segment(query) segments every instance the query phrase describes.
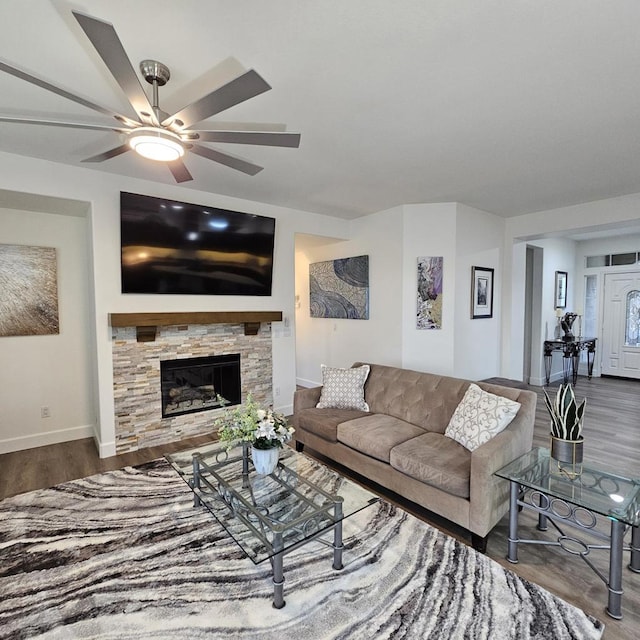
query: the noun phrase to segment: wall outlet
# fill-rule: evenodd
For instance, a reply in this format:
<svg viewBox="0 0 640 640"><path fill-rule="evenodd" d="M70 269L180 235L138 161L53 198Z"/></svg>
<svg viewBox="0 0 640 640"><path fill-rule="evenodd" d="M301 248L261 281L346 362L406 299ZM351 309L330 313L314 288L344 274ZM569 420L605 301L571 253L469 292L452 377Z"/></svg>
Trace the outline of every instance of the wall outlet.
<svg viewBox="0 0 640 640"><path fill-rule="evenodd" d="M280 387L275 387L274 392L275 396L278 397L280 396Z"/></svg>
<svg viewBox="0 0 640 640"><path fill-rule="evenodd" d="M50 408L49 406L45 406L41 407L41 418L47 418L51 417L51 413Z"/></svg>

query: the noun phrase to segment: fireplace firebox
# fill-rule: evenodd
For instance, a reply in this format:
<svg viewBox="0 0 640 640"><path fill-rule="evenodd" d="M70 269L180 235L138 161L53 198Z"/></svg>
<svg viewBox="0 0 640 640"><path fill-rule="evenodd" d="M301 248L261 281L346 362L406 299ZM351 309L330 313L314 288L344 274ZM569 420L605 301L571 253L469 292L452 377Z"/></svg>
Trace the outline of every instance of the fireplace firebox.
<svg viewBox="0 0 640 640"><path fill-rule="evenodd" d="M221 399L225 401L225 406L241 404L240 354L226 354L224 355L168 360L160 362L161 378L162 416L164 418L214 409L222 406Z"/></svg>

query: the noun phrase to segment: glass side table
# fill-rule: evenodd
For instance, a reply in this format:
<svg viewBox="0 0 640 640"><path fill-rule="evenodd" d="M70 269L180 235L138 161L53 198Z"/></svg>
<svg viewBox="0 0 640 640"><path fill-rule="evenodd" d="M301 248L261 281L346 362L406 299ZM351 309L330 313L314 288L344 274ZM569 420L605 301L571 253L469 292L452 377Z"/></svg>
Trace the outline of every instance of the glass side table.
<svg viewBox="0 0 640 640"><path fill-rule="evenodd" d="M510 481L509 531L507 560L518 563L518 544L537 544L557 546L570 554L580 557L608 587L607 614L616 619L621 619L623 552L630 551L629 570L640 574L640 479L624 477L590 464L583 464L581 474L573 479L563 474L547 448L535 448L496 472L497 476ZM518 518L522 508L537 512L539 531L547 531L549 521L559 534L556 541L519 539ZM588 556L591 550L609 550L609 573L607 577L595 567ZM566 534L563 526L568 526L596 539L604 540L606 544L590 544L575 536ZM610 519L610 532L606 534L596 529L599 517ZM625 544L624 539L630 528L631 532L631 544Z"/></svg>

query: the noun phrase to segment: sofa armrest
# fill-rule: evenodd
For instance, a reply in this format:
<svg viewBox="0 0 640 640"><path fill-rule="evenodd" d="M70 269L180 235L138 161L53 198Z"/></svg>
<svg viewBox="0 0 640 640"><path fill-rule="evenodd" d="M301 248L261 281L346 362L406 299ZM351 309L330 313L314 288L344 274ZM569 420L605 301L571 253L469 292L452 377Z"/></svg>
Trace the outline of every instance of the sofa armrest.
<svg viewBox="0 0 640 640"><path fill-rule="evenodd" d="M320 398L322 387L318 386L313 388L299 389L294 392L293 413L293 422L294 428L298 427L296 416L302 409L312 408L316 406Z"/></svg>
<svg viewBox="0 0 640 640"><path fill-rule="evenodd" d="M531 450L533 442L533 434L537 394L531 391L522 391L518 399L522 406L511 424L502 432L472 452L471 457L470 490L470 530L483 537L487 535L508 509L508 482L493 475L498 470L525 453Z"/></svg>

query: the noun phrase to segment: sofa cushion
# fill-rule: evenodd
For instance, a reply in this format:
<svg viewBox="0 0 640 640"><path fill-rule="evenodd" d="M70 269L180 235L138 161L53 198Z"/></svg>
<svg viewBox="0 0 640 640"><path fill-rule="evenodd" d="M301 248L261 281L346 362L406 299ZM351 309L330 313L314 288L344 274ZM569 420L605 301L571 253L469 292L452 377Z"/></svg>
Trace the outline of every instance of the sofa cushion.
<svg viewBox="0 0 640 640"><path fill-rule="evenodd" d="M371 414L361 411L341 409L327 409L307 408L297 412L296 419L298 427L314 434L326 440L333 442L337 442L337 427L340 423Z"/></svg>
<svg viewBox="0 0 640 640"><path fill-rule="evenodd" d="M380 414L372 414L344 422L337 426L337 437L338 441L360 452L387 463L389 462L391 449L402 442L424 433L423 429L407 422L391 416Z"/></svg>
<svg viewBox="0 0 640 640"><path fill-rule="evenodd" d="M390 415L421 427L425 430L443 434L456 408L469 386L469 381L455 378L383 365L370 364L370 372L365 387L365 399L372 413ZM354 363L355 367L364 363Z"/></svg>
<svg viewBox="0 0 640 640"><path fill-rule="evenodd" d="M396 446L391 450L390 463L392 467L409 476L454 495L468 499L470 495L470 484L471 452L459 443L441 434L431 432L421 435Z"/></svg>
<svg viewBox="0 0 640 640"><path fill-rule="evenodd" d="M363 411L369 411L369 407L364 398L364 385L370 370L369 364L346 369L331 368L321 364L322 380L323 385L320 399L316 406L320 408L353 409Z"/></svg>
<svg viewBox="0 0 640 640"><path fill-rule="evenodd" d="M473 451L506 428L516 415L521 405L517 402L504 397L487 392L472 383L454 413L445 431L445 435L455 440L471 451Z"/></svg>

